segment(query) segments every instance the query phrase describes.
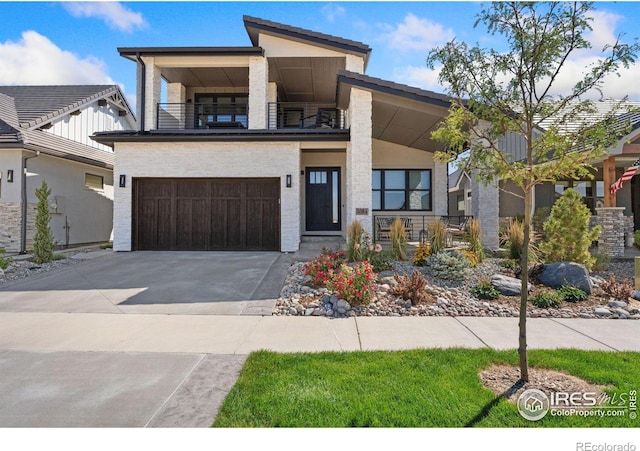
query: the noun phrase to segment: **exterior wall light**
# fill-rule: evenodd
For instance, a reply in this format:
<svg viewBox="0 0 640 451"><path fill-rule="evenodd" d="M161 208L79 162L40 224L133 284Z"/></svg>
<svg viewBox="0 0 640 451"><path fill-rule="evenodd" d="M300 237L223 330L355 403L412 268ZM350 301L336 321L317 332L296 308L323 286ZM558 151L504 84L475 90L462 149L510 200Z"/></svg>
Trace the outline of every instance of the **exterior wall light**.
<svg viewBox="0 0 640 451"><path fill-rule="evenodd" d="M7 173L7 182L12 183L13 183L14 179L14 171L12 170L8 170Z"/></svg>
<svg viewBox="0 0 640 451"><path fill-rule="evenodd" d="M292 186L292 176L291 174L287 174L286 177L286 186L287 188L291 188Z"/></svg>
<svg viewBox="0 0 640 451"><path fill-rule="evenodd" d="M122 174L119 177L119 187L122 188L126 187L126 175Z"/></svg>

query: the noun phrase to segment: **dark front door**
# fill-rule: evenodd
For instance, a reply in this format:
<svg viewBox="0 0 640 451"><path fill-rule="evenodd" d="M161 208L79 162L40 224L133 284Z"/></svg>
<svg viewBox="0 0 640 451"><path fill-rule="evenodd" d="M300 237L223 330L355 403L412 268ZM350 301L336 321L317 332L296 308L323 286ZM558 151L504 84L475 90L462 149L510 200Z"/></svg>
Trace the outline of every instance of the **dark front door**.
<svg viewBox="0 0 640 451"><path fill-rule="evenodd" d="M306 231L334 231L341 230L340 206L340 168L306 168Z"/></svg>
<svg viewBox="0 0 640 451"><path fill-rule="evenodd" d="M133 239L135 250L280 250L280 179L134 179Z"/></svg>
<svg viewBox="0 0 640 451"><path fill-rule="evenodd" d="M631 180L632 206L632 210L634 218L634 230L640 229L640 176L634 176Z"/></svg>

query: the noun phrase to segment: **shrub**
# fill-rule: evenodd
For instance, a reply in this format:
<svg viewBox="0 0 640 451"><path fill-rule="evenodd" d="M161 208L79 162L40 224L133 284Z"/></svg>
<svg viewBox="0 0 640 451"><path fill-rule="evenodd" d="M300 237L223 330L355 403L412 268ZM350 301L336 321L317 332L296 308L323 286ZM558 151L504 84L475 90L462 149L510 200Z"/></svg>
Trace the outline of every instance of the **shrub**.
<svg viewBox="0 0 640 451"><path fill-rule="evenodd" d="M54 239L49 225L50 221L48 198L51 193L51 189L49 189L45 181L43 180L40 188L36 189L35 193L38 200L35 227L36 228L34 240L33 261L39 264L49 262L53 259Z"/></svg>
<svg viewBox="0 0 640 451"><path fill-rule="evenodd" d="M515 274L515 272L519 272L521 270L519 261L514 259L505 259L500 262L501 266L508 269L512 270Z"/></svg>
<svg viewBox="0 0 640 451"><path fill-rule="evenodd" d="M549 308L551 307L556 308L560 306L561 300L557 295L549 291L543 290L545 291L540 291L530 298L531 303L536 307L541 308Z"/></svg>
<svg viewBox="0 0 640 451"><path fill-rule="evenodd" d="M363 256L362 253L362 243L364 231L362 225L358 220L354 220L347 228L347 247L346 256L349 261L361 261Z"/></svg>
<svg viewBox="0 0 640 451"><path fill-rule="evenodd" d="M635 232L634 230L634 245L635 247L640 248L640 230L636 230Z"/></svg>
<svg viewBox="0 0 640 451"><path fill-rule="evenodd" d="M5 248L0 248L0 269L5 270L13 260L13 258L11 257L4 257L5 252Z"/></svg>
<svg viewBox="0 0 640 451"><path fill-rule="evenodd" d="M589 225L591 214L588 208L582 201L581 195L569 187L554 204L549 218L544 224L543 228L547 239L539 246L548 262L570 261L582 264L590 270L596 261L589 251L592 241L597 239L601 230L601 226L596 226L590 232Z"/></svg>
<svg viewBox="0 0 640 451"><path fill-rule="evenodd" d="M368 262L372 265L374 272L379 272L391 268L394 258L393 253L389 250L383 250L380 244L368 244L363 252L363 260Z"/></svg>
<svg viewBox="0 0 640 451"><path fill-rule="evenodd" d="M473 287L470 289L470 293L480 299L489 300L494 300L499 298L500 294L490 283L482 282Z"/></svg>
<svg viewBox="0 0 640 451"><path fill-rule="evenodd" d="M394 274L394 278L398 284L389 290L390 294L401 298L405 300L411 300L412 305L421 304L433 299L432 295L426 291L427 281L423 274L415 270L411 276Z"/></svg>
<svg viewBox="0 0 640 451"><path fill-rule="evenodd" d="M591 254L595 260L593 265L592 270L597 271L608 271L611 260L610 256L605 253L600 251L597 251Z"/></svg>
<svg viewBox="0 0 640 451"><path fill-rule="evenodd" d="M469 221L468 225L469 239L469 248L476 258L477 262L482 262L484 258L484 250L481 241L481 232L480 223L477 218L474 218ZM472 263L472 267L476 266Z"/></svg>
<svg viewBox="0 0 640 451"><path fill-rule="evenodd" d="M364 261L352 267L343 263L340 267L338 271L333 272L326 285L328 289L352 305L368 305L376 288L374 282L377 276L369 262Z"/></svg>
<svg viewBox="0 0 640 451"><path fill-rule="evenodd" d="M462 249L461 252L465 258L469 261L469 264L471 268L475 268L479 262L480 258L476 253L471 250L467 249Z"/></svg>
<svg viewBox="0 0 640 451"><path fill-rule="evenodd" d="M333 251L323 249L323 253L306 263L303 267L304 274L311 277L311 285L318 287L325 286L333 273L339 269L342 263L344 263L346 259L344 251Z"/></svg>
<svg viewBox="0 0 640 451"><path fill-rule="evenodd" d="M407 239L404 222L400 218L396 218L392 223L390 227L391 249L393 256L398 260L404 261L407 257L406 252L406 247Z"/></svg>
<svg viewBox="0 0 640 451"><path fill-rule="evenodd" d="M534 214L532 216L532 226L534 231L538 233L543 233L543 224L548 218L550 214L551 208L549 207L543 207L535 210Z"/></svg>
<svg viewBox="0 0 640 451"><path fill-rule="evenodd" d="M515 219L511 219L507 231L507 240L509 244L509 255L511 259L516 260L520 260L522 255L524 240L524 228L522 222Z"/></svg>
<svg viewBox="0 0 640 451"><path fill-rule="evenodd" d="M428 225L428 231L430 236L431 254L438 254L441 250L445 248L446 229L443 221L440 219L434 222L433 222Z"/></svg>
<svg viewBox="0 0 640 451"><path fill-rule="evenodd" d="M417 247L414 253L413 264L417 266L426 266L427 262L427 259L431 253L431 247L429 243L423 244Z"/></svg>
<svg viewBox="0 0 640 451"><path fill-rule="evenodd" d="M601 283L600 287L605 294L617 300L627 301L632 294L634 290L632 283L626 279L622 283L618 283L614 274L611 274L609 278Z"/></svg>
<svg viewBox="0 0 640 451"><path fill-rule="evenodd" d="M583 301L588 298L588 294L582 290L575 287L569 286L563 286L556 291L556 292L559 297L562 301L575 303Z"/></svg>
<svg viewBox="0 0 640 451"><path fill-rule="evenodd" d="M451 280L463 280L468 274L469 262L459 251L445 252L443 251L431 256L427 260L428 266L433 274L440 279Z"/></svg>

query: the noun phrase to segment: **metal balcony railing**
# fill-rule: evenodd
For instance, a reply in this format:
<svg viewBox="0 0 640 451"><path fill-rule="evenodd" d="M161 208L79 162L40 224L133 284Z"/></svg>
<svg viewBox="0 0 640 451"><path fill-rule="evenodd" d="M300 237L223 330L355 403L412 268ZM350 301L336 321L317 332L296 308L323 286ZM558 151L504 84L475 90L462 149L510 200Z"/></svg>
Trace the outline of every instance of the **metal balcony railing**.
<svg viewBox="0 0 640 451"><path fill-rule="evenodd" d="M281 102L268 103L268 129L344 129L346 128L344 111L337 108L335 104L309 103Z"/></svg>
<svg viewBox="0 0 640 451"><path fill-rule="evenodd" d="M248 128L248 107L247 103L157 103L157 120L156 129L161 130L211 129L228 128Z"/></svg>

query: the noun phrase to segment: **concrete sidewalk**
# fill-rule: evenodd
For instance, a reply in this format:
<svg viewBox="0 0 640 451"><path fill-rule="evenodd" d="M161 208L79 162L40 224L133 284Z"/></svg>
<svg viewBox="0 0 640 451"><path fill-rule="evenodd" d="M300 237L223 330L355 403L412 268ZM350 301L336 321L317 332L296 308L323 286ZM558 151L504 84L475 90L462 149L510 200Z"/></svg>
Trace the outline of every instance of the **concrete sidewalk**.
<svg viewBox="0 0 640 451"><path fill-rule="evenodd" d="M389 350L460 347L473 348L516 349L518 344L517 318L441 317L355 317L344 319L331 319L316 317L236 316L134 314L0 312L0 349L15 351L80 351L233 354L243 355L261 349L283 352L351 351L362 350ZM530 318L528 322L528 343L530 349L576 348L615 351L640 351L640 322L628 320L580 319L552 319Z"/></svg>

